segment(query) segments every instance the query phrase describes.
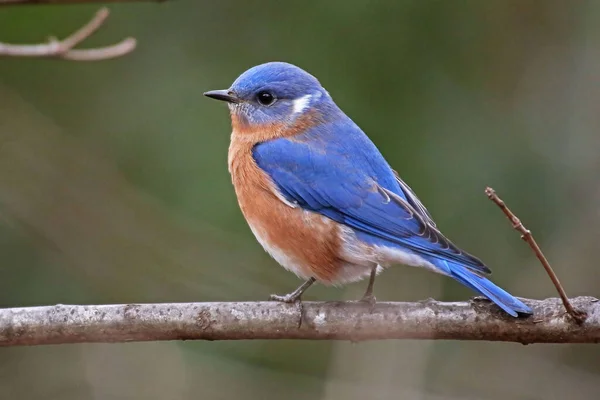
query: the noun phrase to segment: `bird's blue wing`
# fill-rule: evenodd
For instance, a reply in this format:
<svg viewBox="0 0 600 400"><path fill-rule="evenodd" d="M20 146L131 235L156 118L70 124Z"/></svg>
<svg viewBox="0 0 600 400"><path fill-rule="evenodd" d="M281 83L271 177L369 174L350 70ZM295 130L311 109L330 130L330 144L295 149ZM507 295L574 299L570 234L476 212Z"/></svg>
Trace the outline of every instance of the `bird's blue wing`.
<svg viewBox="0 0 600 400"><path fill-rule="evenodd" d="M427 224L432 227L436 228L436 224L433 220L432 216L419 199L410 187L402 180L397 172L393 170L395 176L398 184L400 187L406 199L409 203L422 217Z"/></svg>
<svg viewBox="0 0 600 400"><path fill-rule="evenodd" d="M481 261L456 247L438 231L426 210L408 186L399 179L370 140L355 126L342 126L320 125L299 136L279 139L259 144L254 147L253 155L259 167L267 173L287 200L304 208L314 211L365 234L411 251L419 255L457 262L479 273L490 272ZM339 138L340 130L345 134Z"/></svg>

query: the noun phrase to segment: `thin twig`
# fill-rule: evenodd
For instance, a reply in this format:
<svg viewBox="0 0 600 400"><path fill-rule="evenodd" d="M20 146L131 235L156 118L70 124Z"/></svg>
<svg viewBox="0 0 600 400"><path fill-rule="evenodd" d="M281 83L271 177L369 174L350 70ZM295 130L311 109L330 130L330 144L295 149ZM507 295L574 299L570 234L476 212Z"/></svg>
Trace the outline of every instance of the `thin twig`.
<svg viewBox="0 0 600 400"><path fill-rule="evenodd" d="M109 15L109 10L105 7L97 11L93 18L85 25L66 38L60 43L65 49L63 53L75 47L75 46L91 36L104 24Z"/></svg>
<svg viewBox="0 0 600 400"><path fill-rule="evenodd" d="M9 44L0 42L0 56L33 57L50 57L80 61L91 61L102 60L119 57L132 51L136 45L136 40L133 38L127 38L116 44L99 48L77 50L73 48L89 37L101 27L109 16L109 10L106 8L101 8L88 23L66 38L60 41L55 38L51 38L49 42L45 44L21 45Z"/></svg>
<svg viewBox="0 0 600 400"><path fill-rule="evenodd" d="M117 58L129 53L135 49L136 45L136 39L130 37L125 39L118 43L100 48L82 49L73 49L62 55L62 59L77 61L90 61L105 60L113 58Z"/></svg>
<svg viewBox="0 0 600 400"><path fill-rule="evenodd" d="M167 0L0 0L0 6L27 5L33 5L44 4L48 5L71 4L79 4L104 3L136 2L162 2Z"/></svg>
<svg viewBox="0 0 600 400"><path fill-rule="evenodd" d="M565 313L560 299L524 300L534 311L537 318L512 318L489 301L477 301L452 303L432 301L409 303L376 303L373 307L363 302L305 302L300 309L297 305L275 302L237 302L105 305L61 305L40 307L0 309L0 346L15 346L78 343L94 343L171 340L247 340L270 339L337 340L358 341L392 339L475 340L526 343L600 343L600 303L592 297L579 297L572 300L579 307L586 310L589 316L585 324L573 324Z"/></svg>
<svg viewBox="0 0 600 400"><path fill-rule="evenodd" d="M531 248L543 266L554 285L568 314L578 323L583 323L586 318L586 313L574 308L568 298L559 280L530 231L523 224L520 220L506 205L502 199L500 199L493 188L487 186L485 193L489 199L493 201L503 212L512 223L514 229L521 233L521 237Z"/></svg>

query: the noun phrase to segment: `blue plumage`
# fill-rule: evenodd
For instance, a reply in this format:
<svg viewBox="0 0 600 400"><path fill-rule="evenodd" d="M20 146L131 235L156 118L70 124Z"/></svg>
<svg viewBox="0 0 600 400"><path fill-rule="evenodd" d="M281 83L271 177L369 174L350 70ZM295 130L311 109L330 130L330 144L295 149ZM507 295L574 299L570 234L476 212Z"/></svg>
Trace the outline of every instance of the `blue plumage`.
<svg viewBox="0 0 600 400"><path fill-rule="evenodd" d="M422 256L454 261L481 273L490 272L481 261L457 248L434 227L427 223L426 218L415 208L411 206L393 171L368 137L347 117L340 113L339 119L313 128L293 139L279 139L255 145L253 154L258 165L267 172L287 199L305 208L319 213L355 229L364 240L375 245L398 246Z"/></svg>
<svg viewBox="0 0 600 400"><path fill-rule="evenodd" d="M309 210L317 212L354 229L359 239L375 245L393 247L397 246L422 257L437 267L439 272L449 276L493 301L510 315L517 316L517 312L526 314L531 312L530 308L481 275L490 271L480 260L456 247L438 231L434 225L427 223L430 218L425 209L419 210L411 201L412 190L399 179L372 142L351 120L340 111L335 120L317 126L292 139L283 138L259 144L254 147L253 155L257 163L273 180L287 200Z"/></svg>

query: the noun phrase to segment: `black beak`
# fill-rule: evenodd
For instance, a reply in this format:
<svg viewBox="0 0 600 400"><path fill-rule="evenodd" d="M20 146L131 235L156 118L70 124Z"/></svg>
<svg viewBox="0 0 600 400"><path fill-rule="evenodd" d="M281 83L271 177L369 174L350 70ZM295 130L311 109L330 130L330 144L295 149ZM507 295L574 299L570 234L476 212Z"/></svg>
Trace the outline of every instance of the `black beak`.
<svg viewBox="0 0 600 400"><path fill-rule="evenodd" d="M210 98L223 101L230 103L238 103L241 101L232 91L226 90L214 90L206 92L205 91L204 95Z"/></svg>

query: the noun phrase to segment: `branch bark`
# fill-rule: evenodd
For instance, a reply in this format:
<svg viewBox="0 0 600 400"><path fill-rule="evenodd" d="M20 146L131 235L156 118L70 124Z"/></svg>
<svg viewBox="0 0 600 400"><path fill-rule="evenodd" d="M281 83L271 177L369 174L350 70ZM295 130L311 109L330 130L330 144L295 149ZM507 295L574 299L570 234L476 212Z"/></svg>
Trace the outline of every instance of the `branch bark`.
<svg viewBox="0 0 600 400"><path fill-rule="evenodd" d="M361 302L306 302L301 305L272 302L176 303L170 304L86 305L63 305L23 308L0 309L0 346L11 346L80 343L95 343L172 340L225 340L280 339L341 340L357 341L389 339L431 339L499 341L524 343L596 343L600 341L600 301L591 297L578 297L571 300L575 306L587 312L588 318L582 325L576 324L566 314L559 299L525 300L535 311L532 317L521 319L510 318L488 301L479 298L466 302L445 303L431 300L414 303L378 303L373 307Z"/></svg>

